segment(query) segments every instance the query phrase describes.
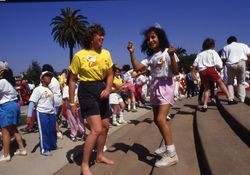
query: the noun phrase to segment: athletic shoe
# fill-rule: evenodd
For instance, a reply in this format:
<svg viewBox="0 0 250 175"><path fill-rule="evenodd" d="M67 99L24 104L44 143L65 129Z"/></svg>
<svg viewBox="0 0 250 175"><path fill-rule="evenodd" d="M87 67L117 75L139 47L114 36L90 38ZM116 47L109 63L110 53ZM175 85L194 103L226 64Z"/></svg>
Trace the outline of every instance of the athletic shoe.
<svg viewBox="0 0 250 175"><path fill-rule="evenodd" d="M44 156L52 156L52 153L49 151L47 151L41 154Z"/></svg>
<svg viewBox="0 0 250 175"><path fill-rule="evenodd" d="M207 107L203 107L205 106L201 107L200 112L206 112L207 111Z"/></svg>
<svg viewBox="0 0 250 175"><path fill-rule="evenodd" d="M114 121L113 120L112 125L117 126L121 125L116 121Z"/></svg>
<svg viewBox="0 0 250 175"><path fill-rule="evenodd" d="M18 151L17 149L15 153L14 151L14 155L26 156L27 155L27 151L25 150L21 151L19 148Z"/></svg>
<svg viewBox="0 0 250 175"><path fill-rule="evenodd" d="M126 124L128 122L123 119L118 121L120 125L121 124Z"/></svg>
<svg viewBox="0 0 250 175"><path fill-rule="evenodd" d="M178 158L178 157L175 151L171 153L168 151L166 151L163 155L161 159L157 161L156 160L155 166L158 167L170 166L175 164L179 161Z"/></svg>
<svg viewBox="0 0 250 175"><path fill-rule="evenodd" d="M71 137L71 139L74 143L75 142L77 141L76 137Z"/></svg>
<svg viewBox="0 0 250 175"><path fill-rule="evenodd" d="M228 105L233 105L238 104L238 102L234 100L228 100Z"/></svg>
<svg viewBox="0 0 250 175"><path fill-rule="evenodd" d="M61 132L59 132L61 131L57 132L57 138L59 139L63 139L63 136Z"/></svg>
<svg viewBox="0 0 250 175"><path fill-rule="evenodd" d="M162 146L158 148L153 152L156 154L160 155L166 152L167 148L166 150L166 145L162 145Z"/></svg>
<svg viewBox="0 0 250 175"><path fill-rule="evenodd" d="M5 158L4 155L1 155L0 158L0 162L4 161L7 162L11 160L10 154L9 156L8 154Z"/></svg>
<svg viewBox="0 0 250 175"><path fill-rule="evenodd" d="M103 152L107 151L108 149L106 145L104 145Z"/></svg>

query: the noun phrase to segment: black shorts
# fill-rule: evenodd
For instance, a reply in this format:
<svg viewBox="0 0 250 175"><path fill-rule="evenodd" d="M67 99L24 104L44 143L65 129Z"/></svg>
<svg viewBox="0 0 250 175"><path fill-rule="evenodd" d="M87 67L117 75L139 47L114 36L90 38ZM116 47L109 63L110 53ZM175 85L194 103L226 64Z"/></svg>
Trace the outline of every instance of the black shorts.
<svg viewBox="0 0 250 175"><path fill-rule="evenodd" d="M109 103L109 98L107 98L101 99L100 96L101 92L105 89L105 83L102 81L94 81L90 82L81 82L79 83L78 92L78 98L80 106L81 114L83 118L85 118L92 115L100 115L102 119L109 118L112 114L112 112Z"/></svg>

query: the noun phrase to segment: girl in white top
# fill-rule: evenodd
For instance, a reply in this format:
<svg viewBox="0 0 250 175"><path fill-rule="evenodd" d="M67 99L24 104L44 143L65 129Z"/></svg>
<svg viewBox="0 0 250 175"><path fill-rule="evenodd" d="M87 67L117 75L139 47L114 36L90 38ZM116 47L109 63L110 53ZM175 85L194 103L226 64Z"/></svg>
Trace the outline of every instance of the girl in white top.
<svg viewBox="0 0 250 175"><path fill-rule="evenodd" d="M153 26L149 28L143 32L144 36L144 40L141 46L141 51L147 54L147 56L141 63L137 62L134 53L135 48L133 43L129 41L127 48L130 54L131 61L135 71L149 69L151 73L152 78L150 84L150 102L153 108L154 117L154 121L163 137L165 143L166 144L156 150L155 153L160 154L164 153L161 160L156 161L155 166L159 167L172 165L178 163L178 158L176 153L174 144L170 128L166 120L166 116L169 114L170 108L174 101L174 87L173 76L178 74L178 66L177 64L178 58L175 53L175 49L170 45L164 30L162 28Z"/></svg>
<svg viewBox="0 0 250 175"><path fill-rule="evenodd" d="M19 149L13 154L16 155L27 155L27 153L24 147L23 143L22 138L17 128L18 123L19 125L20 117L20 108L17 101L17 93L14 87L15 87L15 80L13 76L12 70L8 68L8 64L6 62L0 61L0 128L2 128L3 148L3 153L0 157L0 162L3 161L9 161L11 160L10 153L10 147L11 135L14 135L16 140L18 144Z"/></svg>
<svg viewBox="0 0 250 175"><path fill-rule="evenodd" d="M70 136L72 141L77 141L77 139L81 139L85 138L85 129L82 117L81 117L79 104L77 96L78 86L77 84L76 84L74 100L75 105L79 106L78 107L78 115L74 117L70 109L69 98L69 85L68 87L69 76L67 79L66 86L63 87L63 99L66 103L67 113L67 119L68 123L70 126Z"/></svg>

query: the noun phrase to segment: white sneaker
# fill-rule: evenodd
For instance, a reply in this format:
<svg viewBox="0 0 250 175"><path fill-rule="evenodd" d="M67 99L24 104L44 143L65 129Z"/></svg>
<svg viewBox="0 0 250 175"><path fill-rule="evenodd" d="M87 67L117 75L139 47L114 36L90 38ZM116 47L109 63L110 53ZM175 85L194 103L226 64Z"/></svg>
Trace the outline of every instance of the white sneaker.
<svg viewBox="0 0 250 175"><path fill-rule="evenodd" d="M130 111L131 109L131 105L128 105L128 109L126 110Z"/></svg>
<svg viewBox="0 0 250 175"><path fill-rule="evenodd" d="M134 105L131 111L133 112L137 112L137 110L135 106Z"/></svg>
<svg viewBox="0 0 250 175"><path fill-rule="evenodd" d="M170 121L172 119L168 114L167 117L167 121Z"/></svg>
<svg viewBox="0 0 250 175"><path fill-rule="evenodd" d="M11 158L9 154L7 157L4 157L4 155L1 155L0 158L0 162L5 161L7 162L11 160Z"/></svg>
<svg viewBox="0 0 250 175"><path fill-rule="evenodd" d="M61 132L57 132L57 138L59 139L63 139L63 136Z"/></svg>
<svg viewBox="0 0 250 175"><path fill-rule="evenodd" d="M128 122L123 119L121 120L119 120L119 124L126 124Z"/></svg>
<svg viewBox="0 0 250 175"><path fill-rule="evenodd" d="M27 151L25 150L21 151L19 148L18 151L17 149L15 153L14 151L14 155L26 156L27 155Z"/></svg>
<svg viewBox="0 0 250 175"><path fill-rule="evenodd" d="M112 125L117 126L121 125L116 121L114 121L113 120Z"/></svg>
<svg viewBox="0 0 250 175"><path fill-rule="evenodd" d="M161 159L157 161L156 160L155 166L157 167L170 166L175 164L179 161L178 158L178 157L175 151L171 153L167 151L163 154L163 155Z"/></svg>
<svg viewBox="0 0 250 175"><path fill-rule="evenodd" d="M167 145L162 145L162 146L158 148L153 152L156 154L160 155L166 152L167 151L166 146Z"/></svg>
<svg viewBox="0 0 250 175"><path fill-rule="evenodd" d="M103 152L107 151L108 149L106 145L104 145Z"/></svg>

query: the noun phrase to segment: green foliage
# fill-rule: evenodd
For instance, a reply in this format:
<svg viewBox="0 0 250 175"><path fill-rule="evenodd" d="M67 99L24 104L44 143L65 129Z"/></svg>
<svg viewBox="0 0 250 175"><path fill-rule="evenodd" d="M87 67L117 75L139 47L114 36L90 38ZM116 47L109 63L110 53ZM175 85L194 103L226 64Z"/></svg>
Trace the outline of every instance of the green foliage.
<svg viewBox="0 0 250 175"><path fill-rule="evenodd" d="M24 75L23 79L27 79L30 82L32 82L36 85L34 86L38 86L40 84L40 80L41 68L38 62L34 60L33 60L31 65L30 65L28 69L24 74Z"/></svg>
<svg viewBox="0 0 250 175"><path fill-rule="evenodd" d="M180 57L179 67L181 68L182 67L186 69L184 70L189 70L193 63L195 59L197 54L189 54L191 55L186 55L182 57Z"/></svg>
<svg viewBox="0 0 250 175"><path fill-rule="evenodd" d="M74 10L70 8L65 8L67 9L61 9L61 13L60 16L57 16L53 18L50 25L53 26L52 30L51 35L53 35L53 40L60 44L58 45L63 48L67 48L68 47L70 51L70 63L73 57L73 49L76 45L76 44L80 45L81 41L81 39L83 36L86 29L86 26L90 23L87 21L87 17L77 14L81 11L79 10Z"/></svg>

